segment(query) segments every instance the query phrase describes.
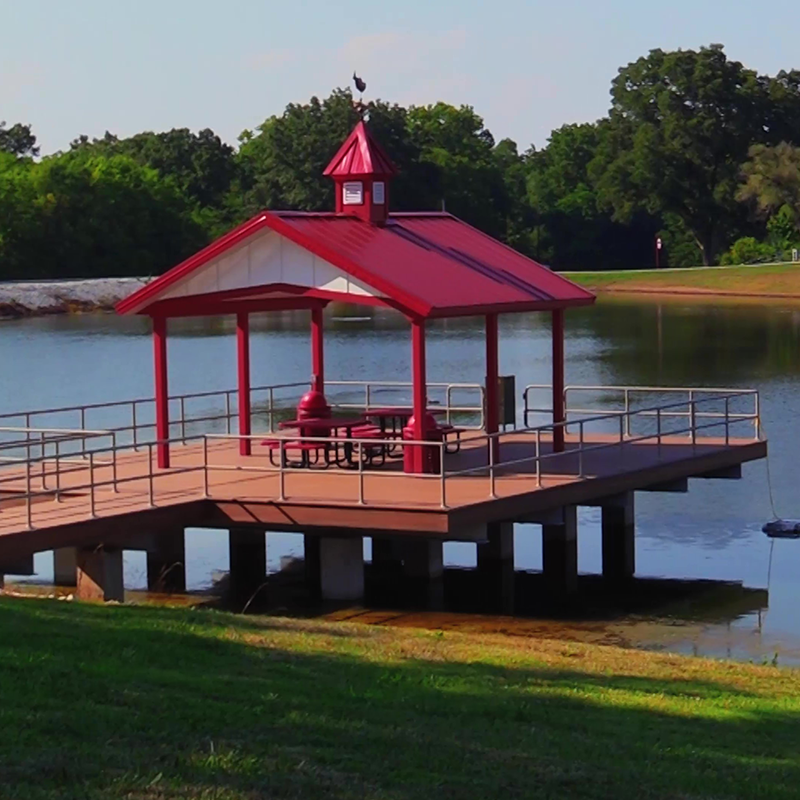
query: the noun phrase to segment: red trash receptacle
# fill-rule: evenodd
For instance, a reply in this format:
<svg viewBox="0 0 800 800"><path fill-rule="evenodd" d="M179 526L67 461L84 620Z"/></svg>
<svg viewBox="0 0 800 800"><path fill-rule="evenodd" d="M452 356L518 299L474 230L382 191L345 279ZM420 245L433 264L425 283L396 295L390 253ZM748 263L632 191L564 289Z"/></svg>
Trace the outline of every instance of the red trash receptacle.
<svg viewBox="0 0 800 800"><path fill-rule="evenodd" d="M441 449L436 446L425 446L421 445L417 447L411 446L404 447L404 472L411 473L420 471L427 474L439 474L441 470ZM439 442L443 441L443 435L432 415L428 413L426 417L426 430L425 441ZM414 417L412 416L403 430L403 439L407 441L415 439L414 432ZM421 450L422 470L417 469L415 462L415 454L416 450Z"/></svg>

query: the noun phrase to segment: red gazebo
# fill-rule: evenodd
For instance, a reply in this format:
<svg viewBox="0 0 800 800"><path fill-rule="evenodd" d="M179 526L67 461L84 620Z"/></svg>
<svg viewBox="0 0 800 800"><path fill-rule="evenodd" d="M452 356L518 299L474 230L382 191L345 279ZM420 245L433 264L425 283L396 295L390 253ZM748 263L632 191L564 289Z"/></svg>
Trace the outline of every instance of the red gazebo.
<svg viewBox="0 0 800 800"><path fill-rule="evenodd" d="M593 303L594 295L446 212L389 213L390 183L397 171L364 122L360 121L323 172L335 182L336 203L334 212L263 211L119 303L117 313L150 315L153 327L158 465L169 467L169 427L167 369L167 321L170 317L237 315L239 433L250 435L249 313L306 309L311 317L313 389L324 393L323 309L331 300L393 308L410 319L412 339L414 439L426 440L426 384L425 335L427 319L483 315L486 328L486 432L498 430L498 314L549 311L552 316L553 352L553 422L564 421L564 309ZM563 449L563 427L554 430L554 449ZM425 471L422 454L409 465L414 472ZM240 440L241 454L250 454L250 439Z"/></svg>

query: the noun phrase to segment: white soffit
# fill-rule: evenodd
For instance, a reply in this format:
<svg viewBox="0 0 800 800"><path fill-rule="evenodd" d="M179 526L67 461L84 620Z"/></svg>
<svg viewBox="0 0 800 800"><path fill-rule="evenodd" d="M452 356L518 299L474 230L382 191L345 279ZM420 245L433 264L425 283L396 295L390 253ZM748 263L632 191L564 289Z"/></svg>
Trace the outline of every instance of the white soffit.
<svg viewBox="0 0 800 800"><path fill-rule="evenodd" d="M340 269L272 230L265 230L254 235L239 246L207 264L167 290L152 301L186 297L279 284L287 284L359 296L386 297L382 293L353 278Z"/></svg>

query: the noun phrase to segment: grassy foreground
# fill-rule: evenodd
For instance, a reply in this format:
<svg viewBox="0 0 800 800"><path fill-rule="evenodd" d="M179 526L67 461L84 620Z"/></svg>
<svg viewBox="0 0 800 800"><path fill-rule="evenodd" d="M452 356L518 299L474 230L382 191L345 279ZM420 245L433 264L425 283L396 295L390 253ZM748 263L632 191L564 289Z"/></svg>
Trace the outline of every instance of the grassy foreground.
<svg viewBox="0 0 800 800"><path fill-rule="evenodd" d="M683 290L688 292L732 294L746 296L800 296L800 264L778 264L772 265L629 271L601 272L564 272L565 277L594 290L603 291L645 291L649 292Z"/></svg>
<svg viewBox="0 0 800 800"><path fill-rule="evenodd" d="M800 785L800 672L570 643L232 615L202 610L102 606L0 598L0 796L4 798L101 798L367 798L797 798Z"/></svg>

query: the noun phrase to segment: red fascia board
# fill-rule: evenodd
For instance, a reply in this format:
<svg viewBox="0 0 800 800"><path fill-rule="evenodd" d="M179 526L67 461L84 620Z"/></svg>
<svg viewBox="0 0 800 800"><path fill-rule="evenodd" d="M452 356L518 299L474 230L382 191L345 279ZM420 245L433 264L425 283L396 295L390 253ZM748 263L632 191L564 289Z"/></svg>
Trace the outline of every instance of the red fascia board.
<svg viewBox="0 0 800 800"><path fill-rule="evenodd" d="M588 298L565 300L539 301L527 303L523 302L502 303L482 306L471 306L434 308L428 316L429 319L469 316L483 316L489 314L501 314L520 313L543 312L592 305L597 299L593 296Z"/></svg>
<svg viewBox="0 0 800 800"><path fill-rule="evenodd" d="M243 223L198 252L116 304L115 311L119 314L129 314L140 305L173 285L204 264L235 246L263 226L265 221L263 213ZM140 313L146 313L146 309L142 309Z"/></svg>

